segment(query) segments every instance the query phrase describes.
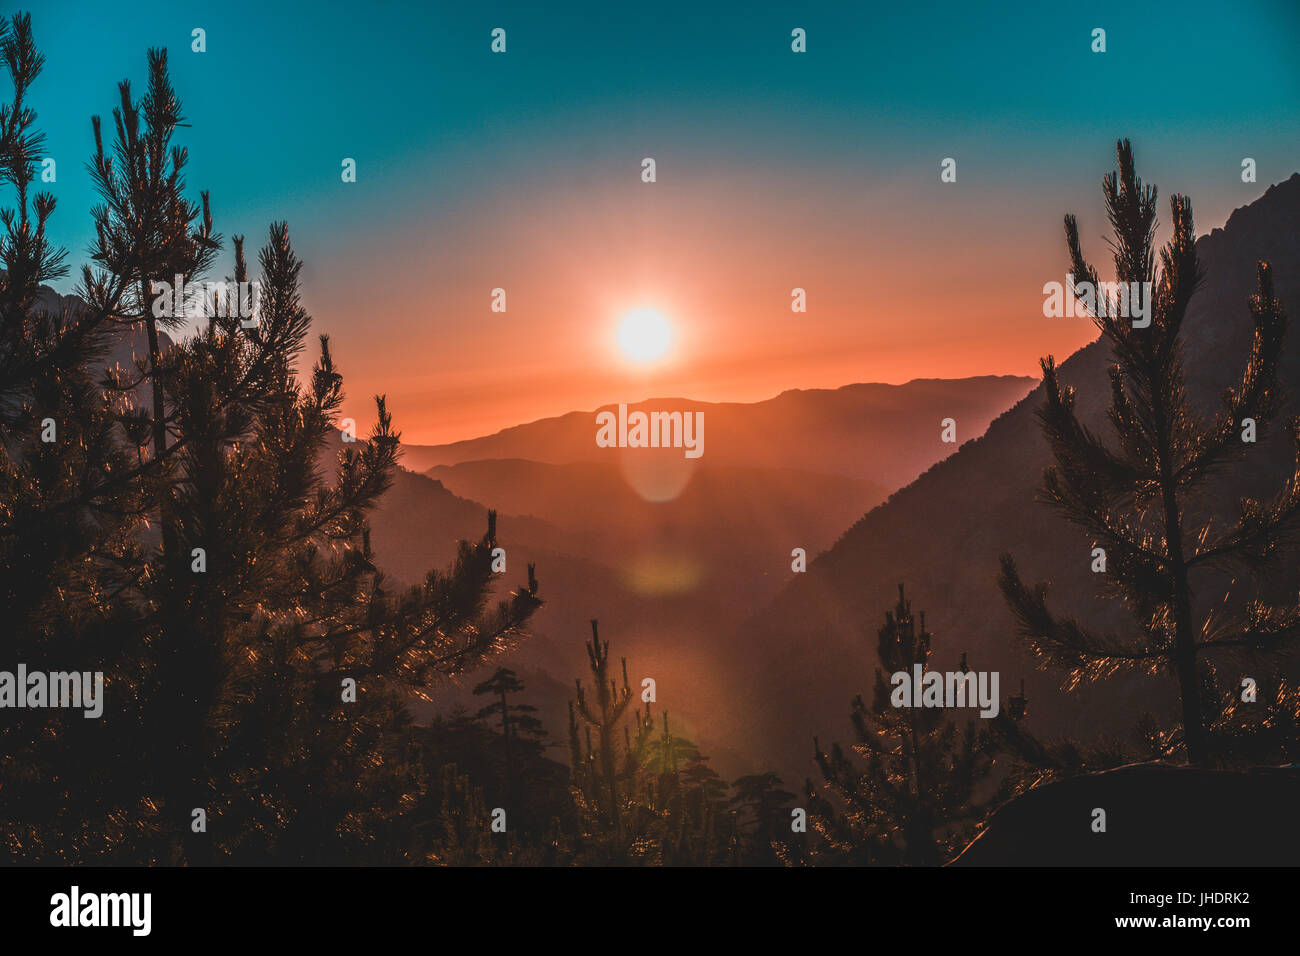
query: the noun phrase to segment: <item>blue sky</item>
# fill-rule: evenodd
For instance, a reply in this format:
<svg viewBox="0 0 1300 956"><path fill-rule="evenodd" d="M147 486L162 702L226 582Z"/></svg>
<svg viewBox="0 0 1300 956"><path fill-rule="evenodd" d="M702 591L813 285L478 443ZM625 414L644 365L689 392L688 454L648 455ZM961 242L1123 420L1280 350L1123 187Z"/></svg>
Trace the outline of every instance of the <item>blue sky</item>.
<svg viewBox="0 0 1300 956"><path fill-rule="evenodd" d="M43 0L31 9L47 70L30 97L58 167L53 235L80 265L90 241L90 115L111 113L120 78L144 90L146 47L165 46L191 126L177 136L190 150L189 184L210 190L218 231L259 244L271 219L288 219L308 268L308 302L321 324L346 340L372 334L356 314L369 282L396 284L395 300L416 295L415 278L437 290L465 266L439 265L464 248L526 256L521 240L491 225L550 196L532 215L564 220L588 207L616 222L636 224L613 185L643 155L656 155L665 183L696 182L682 209L698 209L716 194L719 217L742 218L738 204L778 206L782 197L806 195L816 216L796 237L805 249L823 235L896 234L898 247L929 242L926 223L970 237L1015 235L1030 255L1058 230L1063 210L1095 211L1099 177L1112 167L1115 137L1133 136L1143 170L1163 191L1191 192L1202 232L1300 166L1299 4L1286 0L1242 0L1236 3L786 4L476 4L146 0L112 4ZM928 205L940 157L959 157L962 203L948 222ZM473 343L464 304L449 290L440 316L451 363L457 342ZM771 257L797 243L769 219L752 225L773 234ZM1258 162L1259 186L1239 182L1242 156ZM358 183L340 184L340 160L357 159ZM507 55L490 53L490 30L507 29ZM806 29L808 53L791 55L790 31ZM1092 28L1107 30L1107 53L1090 52ZM365 361L358 365L363 393L379 389ZM191 52L193 28L206 29L207 53ZM1018 357L996 372L1025 370L1030 359ZM825 384L830 371L787 384ZM412 259L412 247L428 249L428 260Z"/></svg>
<svg viewBox="0 0 1300 956"><path fill-rule="evenodd" d="M88 244L90 113L109 113L120 78L143 85L145 47L165 45L193 128L183 133L191 152L191 183L211 189L222 222L252 232L271 218L288 217L307 226L350 196L372 223L476 189L491 189L490 176L532 173L577 151L598 159L603 145L629 139L682 141L721 162L763 163L782 158L856 169L864 181L905 168L919 156L963 154L993 192L1012 190L1015 176L1096 180L1097 159L1107 160L1116 129L1178 137L1162 170L1197 181L1247 151L1260 162L1262 179L1290 174L1299 154L1300 4L1285 2L1014 4L468 4L365 2L84 3L44 0L33 10L38 39L48 58L47 73L31 97L61 170L57 190L63 209L54 229L75 252ZM358 158L361 188L349 194L334 189L341 156ZM808 55L789 55L789 30L796 25L808 30ZM1093 26L1107 28L1108 53L1094 56L1088 46ZM489 31L505 27L509 53L493 58ZM190 52L190 30L207 30L207 53Z"/></svg>

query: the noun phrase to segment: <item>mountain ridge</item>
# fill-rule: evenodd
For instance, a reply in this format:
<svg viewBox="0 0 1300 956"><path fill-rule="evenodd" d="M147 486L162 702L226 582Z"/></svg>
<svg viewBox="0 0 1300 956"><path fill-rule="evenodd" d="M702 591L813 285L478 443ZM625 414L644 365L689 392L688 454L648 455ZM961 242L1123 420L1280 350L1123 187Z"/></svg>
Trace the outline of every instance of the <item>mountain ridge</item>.
<svg viewBox="0 0 1300 956"><path fill-rule="evenodd" d="M1128 617L1098 595L1086 559L1092 542L1038 500L1038 485L1051 456L1034 415L1044 399L1040 384L952 455L937 462L848 527L833 546L810 561L807 574L796 576L734 636L776 651L740 679L748 694L778 703L771 711L786 714L792 701L808 702L798 728L784 717L764 722L760 736L774 741L768 759L801 776L812 775L811 739L816 733L825 742L848 735L849 701L869 687L876 661L871 641L901 581L934 633L935 667L946 667L967 650L972 668L1002 670L1004 691L1026 680L1033 731L1090 738L1125 731L1127 722L1142 708L1159 712L1172 704L1171 682L1131 674L1080 689L1073 699L1060 690L1060 675L1040 671L1023 646L995 584L1000 552L1016 556L1027 579L1052 581L1051 599L1058 610L1104 626L1126 627ZM1254 291L1256 259L1269 258L1290 323L1280 375L1290 394L1279 422L1300 411L1300 174L1293 175L1233 213L1224 226L1196 240L1206 279L1189 307L1185 330L1188 393L1199 412L1215 407L1224 388L1245 362L1252 328L1246 297ZM1059 365L1062 380L1075 387L1080 421L1113 441L1104 412L1111 396L1105 368L1112 362L1106 342L1096 341L1071 354ZM1289 443L1276 425L1259 440L1257 463L1232 488L1250 495L1277 488L1291 466ZM1112 718L1099 724L1090 717L1100 711Z"/></svg>
<svg viewBox="0 0 1300 956"><path fill-rule="evenodd" d="M991 419L1031 389L1035 380L1021 376L988 375L958 379L920 378L903 384L855 383L832 389L791 389L757 403L707 402L684 398L655 398L627 404L629 411L646 410L692 411L705 413L703 461L723 464L797 468L870 480L892 488L899 486L954 449L940 441L941 420L952 417L958 424L958 436L981 433ZM610 403L589 411L574 411L503 429L492 434L437 446L404 445L405 467L420 473L437 466L492 459L516 458L550 464L609 460L645 451L597 447L595 415L619 407Z"/></svg>

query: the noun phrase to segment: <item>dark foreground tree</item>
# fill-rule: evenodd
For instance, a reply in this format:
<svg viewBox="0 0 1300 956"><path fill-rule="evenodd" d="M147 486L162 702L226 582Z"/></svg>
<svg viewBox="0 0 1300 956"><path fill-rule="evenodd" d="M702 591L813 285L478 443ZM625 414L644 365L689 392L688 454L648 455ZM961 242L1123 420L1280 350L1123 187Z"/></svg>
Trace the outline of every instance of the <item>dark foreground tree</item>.
<svg viewBox="0 0 1300 956"><path fill-rule="evenodd" d="M570 704L569 736L573 797L580 829L574 842L577 862L608 865L704 865L725 863L748 849L740 847L734 812L728 807L727 788L692 741L671 731L666 713L656 721L647 702L642 710L635 710L625 659L621 667L621 684L611 675L608 642L600 640L596 621L592 621L592 637L587 646L593 692L579 680L575 684L576 701Z"/></svg>
<svg viewBox="0 0 1300 956"><path fill-rule="evenodd" d="M832 800L813 794L814 817L834 856L856 863L936 865L944 862L971 838L998 793L990 778L993 760L988 736L973 719L960 724L939 708L916 706L894 707L890 675L901 672L911 675L917 664L924 670L930 658L933 635L926 629L923 613L918 622L900 584L897 606L886 613L884 626L878 630L876 682L870 705L860 695L853 700L852 720L856 741L851 748L862 761L852 759L837 742L826 754L814 740L815 756Z"/></svg>
<svg viewBox="0 0 1300 956"><path fill-rule="evenodd" d="M501 667L472 690L475 696L489 695L496 699L476 712L475 719L484 722L490 730L481 756L490 762L492 782L488 787L489 797L512 810L515 830L539 833L554 819L572 817L569 807L560 805L555 796L561 789L567 799L567 775L560 764L547 758L548 735L537 715L537 707L519 701L526 687L512 669Z"/></svg>
<svg viewBox="0 0 1300 956"><path fill-rule="evenodd" d="M1258 264L1258 292L1248 301L1255 326L1250 356L1237 385L1225 391L1221 412L1208 420L1197 414L1186 395L1182 350L1183 323L1200 278L1190 200L1177 194L1170 201L1173 234L1156 261L1153 246L1156 224L1156 190L1138 179L1129 142L1118 143L1118 169L1102 181L1111 226L1116 288L1106 289L1082 254L1075 217L1064 217L1075 294L1086 304L1116 360L1111 367L1110 441L1085 427L1076 416L1074 390L1062 384L1051 356L1042 360L1046 401L1038 414L1056 462L1044 475L1043 496L1066 517L1087 531L1105 553L1107 590L1124 602L1136 625L1131 633L1100 633L1073 619L1057 617L1046 605L1046 585L1026 586L1010 554L1003 556L999 584L1023 632L1043 662L1064 668L1072 685L1133 667L1173 674L1181 698L1181 744L1190 763L1211 758L1209 734L1221 694L1212 688L1215 662L1277 654L1300 634L1300 606L1270 607L1256 600L1237 610L1225 606L1224 572L1244 570L1256 574L1275 568L1300 531L1300 427L1290 422L1298 469L1271 501L1241 500L1236 520L1224 526L1213 517L1224 496L1216 480L1226 466L1248 454L1280 408L1278 369L1286 321L1267 262ZM1118 289L1148 289L1149 325L1132 317L1134 302L1124 308Z"/></svg>
<svg viewBox="0 0 1300 956"><path fill-rule="evenodd" d="M735 793L729 801L737 814L736 826L749 845L749 853L742 858L743 862L754 865L775 865L789 861L792 839L791 803L796 795L782 789L782 779L771 771L758 774L746 775L736 780L733 785Z"/></svg>
<svg viewBox="0 0 1300 956"><path fill-rule="evenodd" d="M406 703L441 677L476 666L511 640L538 605L535 580L491 606L493 529L477 543L462 542L454 564L415 587L398 586L376 570L366 518L392 482L399 442L381 396L370 436L342 442L336 427L343 386L325 338L304 381L296 371L312 323L300 300L300 268L285 224L273 224L259 258L260 307L256 316L221 308L194 317L161 284L200 282L220 247L207 204L185 200L185 152L171 141L182 117L163 51L150 52L147 94L138 102L123 82L108 149L96 119L91 171L104 203L93 212L97 240L74 303L42 297L40 283L58 275L62 256L43 240L53 199L29 195L39 144L23 99L40 66L27 19L15 17L0 40L15 96L0 116L0 167L18 202L5 216L0 287L0 574L6 606L5 657L44 671L103 671L103 717L59 709L26 710L1 725L0 853L22 862L400 862L410 858L408 836L422 781ZM138 335L146 344L134 369L107 369L111 344ZM197 321L197 333L170 344L162 326L185 330L181 316ZM234 284L250 281L239 238L234 241Z"/></svg>

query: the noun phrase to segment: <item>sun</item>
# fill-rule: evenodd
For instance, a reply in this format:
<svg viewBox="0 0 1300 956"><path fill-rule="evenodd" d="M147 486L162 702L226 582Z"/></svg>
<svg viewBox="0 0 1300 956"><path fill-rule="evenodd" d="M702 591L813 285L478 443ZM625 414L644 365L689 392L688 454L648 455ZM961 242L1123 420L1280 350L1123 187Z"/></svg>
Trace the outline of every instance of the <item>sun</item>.
<svg viewBox="0 0 1300 956"><path fill-rule="evenodd" d="M626 313L619 322L617 333L617 342L619 350L625 359L636 364L649 364L663 357L671 347L674 335L672 324L661 312L651 308L639 308Z"/></svg>

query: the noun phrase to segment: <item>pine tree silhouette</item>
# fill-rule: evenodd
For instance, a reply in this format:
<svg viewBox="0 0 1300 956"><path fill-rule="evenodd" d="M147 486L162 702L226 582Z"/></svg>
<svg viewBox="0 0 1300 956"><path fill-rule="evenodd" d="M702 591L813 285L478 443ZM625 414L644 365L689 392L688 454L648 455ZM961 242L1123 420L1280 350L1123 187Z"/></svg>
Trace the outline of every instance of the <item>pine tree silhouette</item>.
<svg viewBox="0 0 1300 956"><path fill-rule="evenodd" d="M103 669L111 719L91 721L44 709L0 726L10 763L0 795L0 845L24 862L401 862L408 859L409 808L421 783L407 702L443 677L478 666L514 638L540 603L532 566L527 584L491 608L493 527L478 543L461 542L455 562L414 588L392 584L375 566L366 517L392 482L400 441L381 395L370 436L340 443L336 426L343 386L326 338L305 381L295 372L312 323L300 300L300 269L285 223L273 224L259 256L261 295L259 323L246 328L239 315L208 314L196 332L167 346L162 331L179 327L154 283L199 281L220 247L205 193L200 207L184 199L185 152L171 140L183 117L162 50L149 53L149 89L139 103L121 83L112 146L106 149L97 120L91 173L103 201L93 212L97 239L74 304L52 311L38 302L39 282L59 275L62 256L43 240L53 199L27 195L39 143L23 98L41 66L26 18L17 17L0 38L15 92L12 107L0 113L0 158L19 205L4 217L0 394L5 437L0 465L0 558L16 653L32 667ZM138 328L149 347L133 373L104 372L108 341ZM248 281L242 238L235 237L235 282ZM58 426L55 442L39 439L46 418ZM206 833L190 825L195 808L206 812Z"/></svg>
<svg viewBox="0 0 1300 956"><path fill-rule="evenodd" d="M1123 601L1137 626L1132 634L1098 633L1073 618L1058 618L1047 608L1046 585L1026 586L1011 555L1003 555L999 584L1024 636L1045 663L1066 668L1072 683L1103 677L1123 668L1168 669L1176 679L1181 699L1182 742L1189 762L1201 763L1210 758L1208 732L1215 715L1205 710L1215 659L1273 653L1300 634L1300 607L1272 608L1254 601L1234 618L1223 609L1224 593L1211 572L1238 567L1258 571L1271 567L1300 530L1300 470L1271 501L1242 500L1238 520L1228 528L1217 527L1211 514L1215 475L1247 452L1241 431L1247 418L1262 432L1281 405L1277 375L1285 326L1284 312L1274 293L1270 264L1258 263L1258 291L1249 301L1255 330L1250 356L1237 385L1226 391L1221 412L1205 421L1190 407L1184 385L1182 329L1187 309L1201 279L1190 199L1175 195L1170 202L1173 236L1155 258L1156 190L1139 180L1128 140L1117 143L1119 170L1105 177L1103 190L1113 233L1115 281L1150 285L1150 327L1136 327L1111 293L1102 293L1096 270L1083 258L1075 217L1067 215L1064 223L1077 295L1097 290L1094 320L1113 350L1109 420L1117 441L1113 448L1077 420L1074 390L1061 383L1053 357L1042 360L1046 400L1038 415L1056 462L1044 475L1043 496L1064 516L1087 531L1107 554L1106 586ZM1289 425L1300 469L1300 426Z"/></svg>
<svg viewBox="0 0 1300 956"><path fill-rule="evenodd" d="M476 715L480 719L488 719L499 715L501 730L501 748L503 759L503 791L511 806L517 809L521 804L522 764L530 758L540 756L546 734L540 721L535 716L537 708L528 704L511 703L509 695L522 693L526 687L513 670L503 667L497 669L489 679L478 684L473 690L475 697L490 694L499 699L479 710Z"/></svg>
<svg viewBox="0 0 1300 956"><path fill-rule="evenodd" d="M27 14L0 20L0 55L13 90L11 101L0 109L0 180L13 187L17 206L0 211L0 263L0 585L7 654L34 669L66 671L72 662L106 672L106 693L121 676L118 661L135 653L139 642L123 632L136 613L118 597L138 579L141 549L134 530L149 501L146 489L129 478L138 474L136 457L121 429L128 406L122 395L101 388L99 365L113 335L111 310L59 298L40 284L66 274L66 253L50 245L45 230L57 203L49 193L31 194L43 142L25 98L43 67ZM121 806L100 782L115 766L106 723L51 709L20 709L0 723L0 747L6 755L5 781L0 790L0 853L26 860L80 860L89 845L116 839L126 825L110 813ZM96 819L96 830L85 828L86 817Z"/></svg>
<svg viewBox="0 0 1300 956"><path fill-rule="evenodd" d="M729 802L742 817L737 823L749 846L745 862L757 865L775 865L782 861L784 845L789 842L790 826L790 804L795 795L782 789L782 780L774 772L742 776L733 783L734 794Z"/></svg>
<svg viewBox="0 0 1300 956"><path fill-rule="evenodd" d="M839 817L825 798L812 794L819 829L835 851L858 863L941 864L967 841L997 795L988 781L993 759L987 735L971 720L962 727L938 708L892 706L889 675L899 672L911 673L914 664L927 665L933 636L926 628L923 613L917 621L900 583L898 601L879 630L877 648L881 667L877 668L873 699L868 705L860 695L854 699L852 717L856 741L851 749L865 762L859 765L836 742L826 754L814 740L815 756L828 790L845 811Z"/></svg>
<svg viewBox="0 0 1300 956"><path fill-rule="evenodd" d="M571 790L579 819L578 862L606 865L702 865L725 862L728 847L736 837L734 814L727 805L727 788L692 741L672 732L666 712L656 721L647 702L643 710L635 711L624 658L621 687L609 675L610 661L608 642L599 640L597 621L592 621L592 639L586 643L595 696L590 697L580 678L575 682L576 700L569 707L569 739L572 774Z"/></svg>
<svg viewBox="0 0 1300 956"><path fill-rule="evenodd" d="M628 736L637 742L629 746L626 772L642 843L649 848L644 861L664 865L708 865L724 861L727 845L739 835L734 813L728 805L726 784L708 765L708 760L695 743L670 729L669 713L662 712L657 739L653 732L655 725L648 702L644 712L636 714L636 731Z"/></svg>
<svg viewBox="0 0 1300 956"><path fill-rule="evenodd" d="M609 673L608 641L599 640L597 620L591 620L592 638L586 645L595 694L594 701L589 698L580 678L575 681L575 703L570 703L569 735L575 783L608 819L611 831L617 838L622 824L620 783L616 748L619 728L632 700L626 669L626 659L622 663L623 679L622 688L618 687ZM579 742L577 716L585 723L585 753ZM592 750L591 735L593 728L597 733L596 750ZM630 744L624 752L631 756Z"/></svg>

